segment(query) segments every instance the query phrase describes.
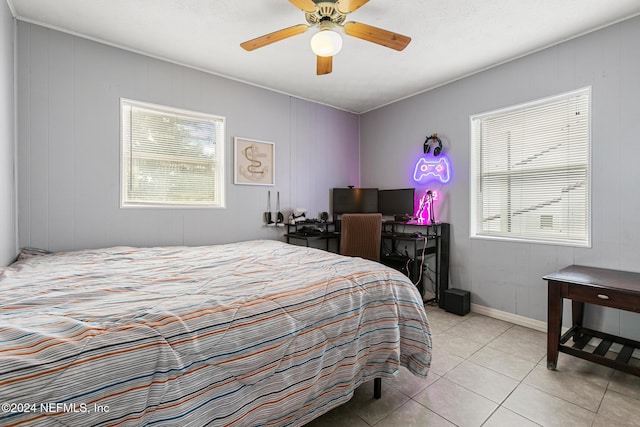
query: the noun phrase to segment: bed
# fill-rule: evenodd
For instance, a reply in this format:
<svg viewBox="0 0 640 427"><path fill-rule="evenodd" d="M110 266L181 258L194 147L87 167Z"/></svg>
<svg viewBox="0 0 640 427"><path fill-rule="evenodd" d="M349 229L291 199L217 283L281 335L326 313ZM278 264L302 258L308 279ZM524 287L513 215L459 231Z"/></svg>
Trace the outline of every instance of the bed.
<svg viewBox="0 0 640 427"><path fill-rule="evenodd" d="M18 261L0 271L0 426L210 425L215 426L300 426L350 399L354 389L365 381L396 375L402 365L418 377L427 377L431 358L431 336L421 297L409 280L399 272L370 261L270 240L262 240L200 247L111 248L19 257Z"/></svg>

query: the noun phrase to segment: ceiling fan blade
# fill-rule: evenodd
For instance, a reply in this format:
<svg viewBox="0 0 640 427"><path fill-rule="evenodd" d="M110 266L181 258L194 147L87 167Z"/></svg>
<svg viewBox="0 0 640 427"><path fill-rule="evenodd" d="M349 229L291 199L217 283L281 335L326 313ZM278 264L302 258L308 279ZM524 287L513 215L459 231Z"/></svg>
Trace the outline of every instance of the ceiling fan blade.
<svg viewBox="0 0 640 427"><path fill-rule="evenodd" d="M340 0L336 2L336 6L339 12L345 14L350 13L356 10L368 2L370 0Z"/></svg>
<svg viewBox="0 0 640 427"><path fill-rule="evenodd" d="M332 72L332 58L331 56L325 57L321 56L317 56L317 75L321 75L328 74Z"/></svg>
<svg viewBox="0 0 640 427"><path fill-rule="evenodd" d="M311 0L289 0L292 4L305 12L309 13L314 12L316 8L316 4Z"/></svg>
<svg viewBox="0 0 640 427"><path fill-rule="evenodd" d="M273 32L251 40L241 43L240 46L246 50L250 51L293 36L303 33L310 27L306 24L299 24Z"/></svg>
<svg viewBox="0 0 640 427"><path fill-rule="evenodd" d="M400 51L404 49L412 39L409 37L358 22L350 21L343 25L345 31L348 35L394 49Z"/></svg>

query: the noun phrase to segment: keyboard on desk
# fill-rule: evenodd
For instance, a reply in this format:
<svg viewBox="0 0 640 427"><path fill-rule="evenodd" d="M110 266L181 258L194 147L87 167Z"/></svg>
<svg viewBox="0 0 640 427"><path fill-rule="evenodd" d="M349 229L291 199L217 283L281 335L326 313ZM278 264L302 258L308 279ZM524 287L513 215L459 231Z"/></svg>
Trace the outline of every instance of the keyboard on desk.
<svg viewBox="0 0 640 427"><path fill-rule="evenodd" d="M382 239L383 238L392 238L407 239L411 239L429 237L428 235L417 232L410 233L386 232L385 232L381 234Z"/></svg>

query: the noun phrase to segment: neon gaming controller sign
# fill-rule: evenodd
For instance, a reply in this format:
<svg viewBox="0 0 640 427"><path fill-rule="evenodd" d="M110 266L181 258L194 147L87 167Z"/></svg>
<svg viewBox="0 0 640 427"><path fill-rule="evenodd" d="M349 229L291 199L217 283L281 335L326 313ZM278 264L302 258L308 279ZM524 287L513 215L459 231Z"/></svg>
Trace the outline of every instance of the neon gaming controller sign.
<svg viewBox="0 0 640 427"><path fill-rule="evenodd" d="M448 183L450 179L450 168L449 161L444 157L440 157L436 160L428 160L423 157L418 160L415 166L413 178L415 182L425 182L433 179L437 179L442 183Z"/></svg>

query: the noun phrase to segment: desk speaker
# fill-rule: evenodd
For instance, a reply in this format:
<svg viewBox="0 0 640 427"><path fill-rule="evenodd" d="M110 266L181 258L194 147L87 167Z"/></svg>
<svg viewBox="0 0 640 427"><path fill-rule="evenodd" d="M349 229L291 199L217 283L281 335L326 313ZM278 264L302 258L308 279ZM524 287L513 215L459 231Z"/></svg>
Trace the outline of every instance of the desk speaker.
<svg viewBox="0 0 640 427"><path fill-rule="evenodd" d="M455 313L461 316L468 314L470 310L470 292L463 290L453 288L443 291L444 299L444 307L447 312Z"/></svg>

